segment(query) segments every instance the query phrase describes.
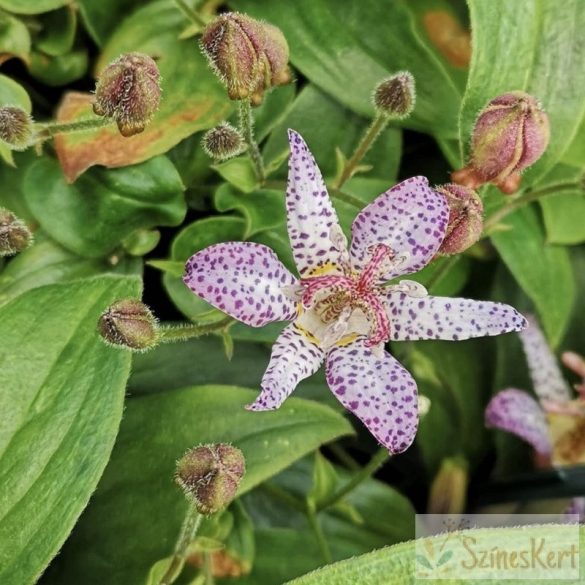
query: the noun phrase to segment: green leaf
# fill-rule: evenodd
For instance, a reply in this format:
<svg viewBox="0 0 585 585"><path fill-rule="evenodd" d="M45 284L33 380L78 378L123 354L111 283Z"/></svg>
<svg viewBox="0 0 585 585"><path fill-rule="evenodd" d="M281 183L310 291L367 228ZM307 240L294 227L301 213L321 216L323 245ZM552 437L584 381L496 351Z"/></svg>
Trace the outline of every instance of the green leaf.
<svg viewBox="0 0 585 585"><path fill-rule="evenodd" d="M0 74L0 105L12 105L19 106L29 113L31 112L32 108L31 100L26 91L22 86L7 76ZM0 143L0 155L4 161L13 166L14 163L12 151L4 144Z"/></svg>
<svg viewBox="0 0 585 585"><path fill-rule="evenodd" d="M31 75L43 83L53 87L57 87L66 85L83 77L86 73L89 65L87 50L75 50L64 54L53 57L40 52L34 51L31 54L29 68Z"/></svg>
<svg viewBox="0 0 585 585"><path fill-rule="evenodd" d="M212 72L194 39L179 40L179 35L185 24L185 19L173 1L161 0L145 4L120 24L105 46L96 66L97 73L102 70L122 53L136 51L156 57L161 76L162 96L160 107L153 120L140 135L128 138L121 137L115 126L93 131L63 135L55 142L60 161L69 180L73 180L91 166L96 164L111 167L118 167L137 163L166 152L188 136L216 125L233 111L233 103L228 98L224 87ZM70 121L87 117L91 110L92 95L73 92L65 96L58 113L59 121Z"/></svg>
<svg viewBox="0 0 585 585"><path fill-rule="evenodd" d="M96 323L100 313L116 298L140 295L140 282L138 278L103 277L82 282L41 287L21 295L0 309L0 362L2 366L2 390L0 400L3 422L0 434L0 473L4 487L0 501L0 579L4 585L21 585L35 582L52 557L56 554L93 492L110 454L121 418L125 385L130 367L130 354L106 346L96 333Z"/></svg>
<svg viewBox="0 0 585 585"><path fill-rule="evenodd" d="M48 13L39 19L42 30L38 38L35 39L35 48L44 53L54 57L63 55L69 52L73 46L77 25L77 12L70 4L62 9L53 11Z"/></svg>
<svg viewBox="0 0 585 585"><path fill-rule="evenodd" d="M413 116L404 121L406 126L447 136L455 136L460 99L460 92L439 59L415 31L413 14L407 8L409 3L403 0L381 3L376 0L345 0L342 13L336 0L273 0L268 3L258 0L232 0L232 6L255 17L263 18L282 29L290 46L292 64L312 82L336 100L363 116L373 117L371 94L377 84L392 73L406 69L414 75L417 85L417 101Z"/></svg>
<svg viewBox="0 0 585 585"><path fill-rule="evenodd" d="M258 188L259 186L254 167L248 155L228 160L224 162L213 165L213 169L217 171L223 179L244 193L249 193Z"/></svg>
<svg viewBox="0 0 585 585"><path fill-rule="evenodd" d="M478 112L489 100L507 91L524 90L540 99L550 118L551 132L550 144L543 156L526 174L523 180L525 186L541 177L559 161L576 136L585 115L585 81L581 65L585 59L585 45L575 42L585 27L585 4L579 0L568 0L559 4L558 0L535 0L529 3L498 0L487 2L480 0L468 0L473 36L472 62L460 120L460 139L463 146L469 145L472 127ZM493 63L498 63L498 75L493 75Z"/></svg>
<svg viewBox="0 0 585 585"><path fill-rule="evenodd" d="M539 314L545 332L553 345L558 345L567 326L575 296L575 283L567 249L563 247L546 244L544 235L536 211L531 207L526 207L506 217L505 221L512 229L492 234L492 240L504 262L524 291L533 302Z"/></svg>
<svg viewBox="0 0 585 585"><path fill-rule="evenodd" d="M326 407L299 399L291 398L277 411L259 414L246 411L243 406L255 398L258 392L227 386L199 386L171 392L137 397L129 401L111 460L91 503L62 552L47 574L46 583L72 583L120 585L144 582L153 561L165 557L172 551L186 508L185 498L172 479L176 459L188 448L200 443L231 442L245 453L247 470L239 493L244 493L326 442L352 431L344 418Z"/></svg>
<svg viewBox="0 0 585 585"><path fill-rule="evenodd" d="M158 157L143 164L116 170L96 169L81 178L73 185L68 185L57 162L48 158L41 159L31 166L25 177L24 188L26 200L32 212L45 231L65 248L86 257L101 257L111 253L128 235L140 228L149 228L162 225L177 225L182 221L186 212L181 179L174 167L165 157Z"/></svg>
<svg viewBox="0 0 585 585"><path fill-rule="evenodd" d="M145 4L144 0L101 0L99 3L94 0L77 0L76 4L79 8L81 18L86 28L93 39L101 48L111 36L117 26L123 18L132 13L133 10Z"/></svg>
<svg viewBox="0 0 585 585"><path fill-rule="evenodd" d="M575 191L567 192L544 198L540 201L547 237L547 242L554 244L561 244L568 245L577 244L585 242L585 196L581 190L576 189Z"/></svg>
<svg viewBox="0 0 585 585"><path fill-rule="evenodd" d="M312 480L312 486L306 497L311 501L317 504L327 497L334 493L337 488L339 480L334 467L318 450L314 455L314 460Z"/></svg>
<svg viewBox="0 0 585 585"><path fill-rule="evenodd" d="M17 57L26 62L28 61L31 45L31 40L29 31L24 22L10 14L6 13L0 13L0 54L3 60L12 56Z"/></svg>
<svg viewBox="0 0 585 585"><path fill-rule="evenodd" d="M50 11L64 6L70 2L70 0L0 0L0 8L16 14L38 14Z"/></svg>

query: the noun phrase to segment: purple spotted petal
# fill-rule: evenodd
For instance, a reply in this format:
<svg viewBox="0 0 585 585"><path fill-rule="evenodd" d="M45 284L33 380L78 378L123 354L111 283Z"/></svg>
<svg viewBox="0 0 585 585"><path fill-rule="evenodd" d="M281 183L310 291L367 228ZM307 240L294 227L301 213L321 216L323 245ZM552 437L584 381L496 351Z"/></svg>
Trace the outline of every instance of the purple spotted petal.
<svg viewBox="0 0 585 585"><path fill-rule="evenodd" d="M562 375L555 358L534 316L528 316L528 326L520 335L522 343L526 356L535 392L541 401L564 402L571 400L571 394L569 388Z"/></svg>
<svg viewBox="0 0 585 585"><path fill-rule="evenodd" d="M430 188L426 177L413 177L402 182L378 197L358 214L352 225L352 242L350 252L356 267L362 267L368 262L371 246L375 244L387 244L398 256L406 254L404 262L388 270L383 276L388 279L420 270L430 261L437 251L444 237L450 210L445 197Z"/></svg>
<svg viewBox="0 0 585 585"><path fill-rule="evenodd" d="M270 362L261 382L262 391L254 403L246 407L250 410L259 411L277 409L292 392L300 381L315 373L319 368L324 358L324 352L317 346L293 323L285 328L274 344Z"/></svg>
<svg viewBox="0 0 585 585"><path fill-rule="evenodd" d="M564 513L569 516L576 515L578 516L578 522L581 524L585 523L585 497L576 497L571 500Z"/></svg>
<svg viewBox="0 0 585 585"><path fill-rule="evenodd" d="M191 290L218 309L243 322L254 327L259 327L274 321L292 320L296 312L295 302L286 297L282 291L282 287L296 284L296 279L279 260L271 249L263 245L247 242L229 242L211 246L195 254L188 260L183 280Z"/></svg>
<svg viewBox="0 0 585 585"><path fill-rule="evenodd" d="M342 404L362 421L377 440L393 453L399 453L407 449L414 440L418 424L417 386L410 374L388 352L383 352L382 357L376 357L370 348L365 347L365 339L360 339L345 346L332 348L328 353L326 365L326 374L328 383L332 391Z"/></svg>
<svg viewBox="0 0 585 585"><path fill-rule="evenodd" d="M545 413L537 401L527 393L521 390L513 389L507 389L496 394L487 406L485 417L487 427L493 427L513 433L532 445L537 452L543 455L550 455L552 451L552 445L549 436Z"/></svg>
<svg viewBox="0 0 585 585"><path fill-rule="evenodd" d="M336 263L339 257L339 252L333 245L331 238L331 230L340 230L337 215L329 197L319 169L303 138L293 130L289 130L290 150L288 183L286 200L288 233L294 258L300 275L304 277L309 276L312 270L330 262Z"/></svg>
<svg viewBox="0 0 585 585"><path fill-rule="evenodd" d="M433 339L450 340L462 340L477 337L497 335L513 331L519 331L526 327L526 319L513 308L506 304L457 298L427 296L422 298L414 298L401 293L389 292L387 302L387 310L390 321L391 339L400 341Z"/></svg>

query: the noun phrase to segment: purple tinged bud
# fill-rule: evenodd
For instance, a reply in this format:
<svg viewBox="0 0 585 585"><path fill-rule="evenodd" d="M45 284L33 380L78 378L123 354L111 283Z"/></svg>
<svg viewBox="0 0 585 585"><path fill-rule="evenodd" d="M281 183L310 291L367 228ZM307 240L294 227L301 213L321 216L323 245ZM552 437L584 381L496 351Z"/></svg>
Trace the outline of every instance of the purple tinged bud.
<svg viewBox="0 0 585 585"><path fill-rule="evenodd" d="M114 302L100 317L98 323L98 330L101 336L108 344L137 351L142 351L150 349L157 345L158 339L158 327L157 320L148 307L138 300L134 299L124 299Z"/></svg>
<svg viewBox="0 0 585 585"><path fill-rule="evenodd" d="M177 463L177 467L175 479L178 485L182 487L186 494L193 502L200 514L207 515L213 514L227 506L235 498L241 480L245 473L245 460L242 452L235 447L224 443L198 446L189 450Z"/></svg>
<svg viewBox="0 0 585 585"><path fill-rule="evenodd" d="M393 118L400 119L404 118L410 115L414 108L416 99L414 78L410 72L405 71L396 74L380 83L376 88L374 92L374 105L378 111Z"/></svg>
<svg viewBox="0 0 585 585"><path fill-rule="evenodd" d="M277 27L236 12L230 12L219 16L207 26L202 35L201 47L214 71L227 87L229 97L233 100L250 99L255 106L262 102L264 91L273 86L287 84L292 78L288 67L289 49L283 34Z"/></svg>
<svg viewBox="0 0 585 585"><path fill-rule="evenodd" d="M202 146L206 153L212 158L219 161L226 160L242 152L245 148L245 143L242 135L238 130L228 123L224 122L207 132L204 136L202 142Z"/></svg>
<svg viewBox="0 0 585 585"><path fill-rule="evenodd" d="M0 108L0 141L7 145L11 150L24 150L33 144L33 121L30 115L20 107L14 106L4 106Z"/></svg>
<svg viewBox="0 0 585 585"><path fill-rule="evenodd" d="M160 74L155 61L150 57L141 53L134 52L121 55L103 70L97 81L93 108L96 115L108 117L115 121L121 134L127 138L143 131L159 107L161 97Z"/></svg>
<svg viewBox="0 0 585 585"><path fill-rule="evenodd" d="M519 188L521 180L521 172L539 159L548 145L550 132L548 117L535 98L522 91L513 91L504 94L490 101L480 113L476 121L472 136L472 149L470 162L467 166L453 173L452 178L455 182L475 189L485 183L493 183L504 193L511 194Z"/></svg>
<svg viewBox="0 0 585 585"><path fill-rule="evenodd" d="M463 252L478 241L483 231L483 203L477 192L469 188L454 184L445 184L434 189L446 197L449 207L449 218L445 237L439 249L438 253L442 255L453 255Z"/></svg>
<svg viewBox="0 0 585 585"><path fill-rule="evenodd" d="M24 222L18 218L10 211L0 207L0 257L10 256L19 253L31 245L33 239L30 231Z"/></svg>

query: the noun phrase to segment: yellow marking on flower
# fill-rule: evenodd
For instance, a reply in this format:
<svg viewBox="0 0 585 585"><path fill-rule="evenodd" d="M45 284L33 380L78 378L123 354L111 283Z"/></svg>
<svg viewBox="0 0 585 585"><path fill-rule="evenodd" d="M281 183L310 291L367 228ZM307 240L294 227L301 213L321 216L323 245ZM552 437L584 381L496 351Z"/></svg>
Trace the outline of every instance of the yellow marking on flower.
<svg viewBox="0 0 585 585"><path fill-rule="evenodd" d="M356 333L352 333L350 334L345 336L335 343L335 346L340 347L348 346L352 343L358 338L358 334Z"/></svg>
<svg viewBox="0 0 585 585"><path fill-rule="evenodd" d="M322 265L312 269L304 278L309 278L313 277L326 275L333 272L340 272L341 270L340 266L333 262L327 262Z"/></svg>
<svg viewBox="0 0 585 585"><path fill-rule="evenodd" d="M310 342L318 347L319 347L319 343L317 338L309 331L297 323L293 324L297 330Z"/></svg>

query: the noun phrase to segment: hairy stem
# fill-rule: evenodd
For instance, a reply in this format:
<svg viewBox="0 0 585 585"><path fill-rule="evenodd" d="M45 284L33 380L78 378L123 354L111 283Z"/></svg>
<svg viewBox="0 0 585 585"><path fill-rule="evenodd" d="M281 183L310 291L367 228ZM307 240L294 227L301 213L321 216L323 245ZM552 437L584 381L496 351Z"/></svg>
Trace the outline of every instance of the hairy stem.
<svg viewBox="0 0 585 585"><path fill-rule="evenodd" d="M193 9L183 0L174 0L175 3L179 10L183 13L186 18L195 24L201 26L203 29L208 23Z"/></svg>
<svg viewBox="0 0 585 585"><path fill-rule="evenodd" d="M339 189L344 185L346 181L350 179L356 168L388 123L389 119L387 115L383 114L378 114L365 133L353 154L349 160L345 164L341 174L334 187Z"/></svg>
<svg viewBox="0 0 585 585"><path fill-rule="evenodd" d="M200 526L203 516L198 512L193 503L190 503L189 507L182 525L180 534L175 547L173 558L169 567L159 582L159 585L170 585L176 581L180 574L187 554L187 550L190 544L193 540Z"/></svg>
<svg viewBox="0 0 585 585"><path fill-rule="evenodd" d="M240 100L239 105L239 111L240 129L247 145L249 154L255 169L259 182L263 184L265 180L265 171L262 156L258 145L254 137L253 124L253 118L251 104L250 100Z"/></svg>
<svg viewBox="0 0 585 585"><path fill-rule="evenodd" d="M111 119L102 117L92 117L75 121L59 123L59 122L42 123L36 124L37 132L37 137L41 140L47 139L59 134L64 134L97 129L110 125L114 123Z"/></svg>
<svg viewBox="0 0 585 585"><path fill-rule="evenodd" d="M192 324L177 326L162 327L159 331L159 338L162 343L168 342L181 341L202 336L210 333L224 329L230 325L233 321L231 317L226 317L226 318L207 324Z"/></svg>

